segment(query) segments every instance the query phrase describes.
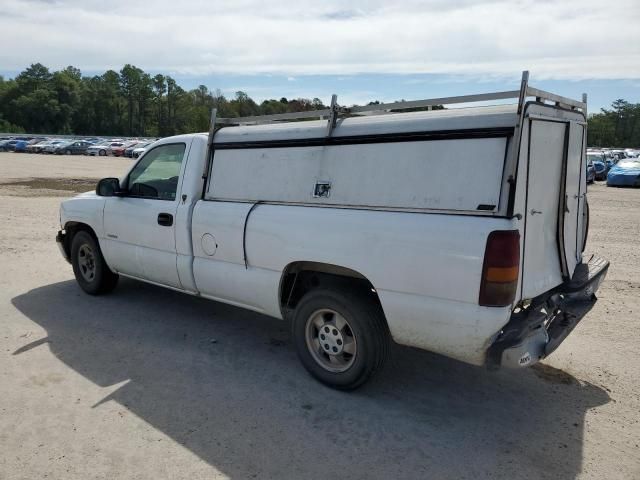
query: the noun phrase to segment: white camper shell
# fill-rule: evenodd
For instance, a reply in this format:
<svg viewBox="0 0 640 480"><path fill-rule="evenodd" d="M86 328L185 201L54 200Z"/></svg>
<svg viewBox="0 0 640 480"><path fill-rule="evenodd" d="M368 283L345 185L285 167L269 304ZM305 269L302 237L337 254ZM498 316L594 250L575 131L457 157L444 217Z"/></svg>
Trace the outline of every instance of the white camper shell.
<svg viewBox="0 0 640 480"><path fill-rule="evenodd" d="M320 111L218 120L213 112L210 135L184 135L156 141L124 178L101 181L96 193L64 202L61 209L62 230L58 237L64 255L72 261L80 285L92 294L115 287L114 275L123 275L293 321L293 340L304 366L318 379L337 388L353 388L364 382L383 362L389 340L437 352L476 365L525 367L552 353L595 303L594 293L607 272L608 262L598 258L582 259L588 226L586 178L586 97L580 102L530 88L526 72L519 91L348 108L339 107L334 96L331 108ZM106 268L88 284L75 246L77 231L91 230ZM143 196L133 187L139 172L162 161L162 149L179 152L177 177L149 179ZM394 110L472 102L487 102L515 98L516 104L398 113ZM161 197L148 193L168 188L169 194Z"/></svg>

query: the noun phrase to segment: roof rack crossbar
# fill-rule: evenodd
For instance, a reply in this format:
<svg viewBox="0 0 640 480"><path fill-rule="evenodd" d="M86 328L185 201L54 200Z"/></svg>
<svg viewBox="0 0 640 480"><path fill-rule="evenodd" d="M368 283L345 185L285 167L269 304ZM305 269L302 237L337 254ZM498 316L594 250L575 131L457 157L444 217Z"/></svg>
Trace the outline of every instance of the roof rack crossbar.
<svg viewBox="0 0 640 480"><path fill-rule="evenodd" d="M355 113L392 110L398 110L432 106L465 103L469 103L514 98L518 97L519 91L504 91L500 92L450 97L437 98L421 100L396 102L353 107L347 109L348 113Z"/></svg>
<svg viewBox="0 0 640 480"><path fill-rule="evenodd" d="M524 71L522 77L521 88L517 90L503 91L480 94L397 102L348 107L342 107L337 104L337 96L333 94L330 108L318 110L282 113L278 114L239 117L219 118L215 120L218 125L261 124L282 121L316 118L321 119L328 119L327 136L330 136L337 117L341 115L359 115L392 113L392 111L403 110L415 108L430 108L437 105L445 105L480 102L509 99L518 99L518 112L520 113L527 97L534 97L539 101L550 101L559 106L564 106L574 109L581 109L586 115L586 95L582 102L541 90L528 85L529 71Z"/></svg>
<svg viewBox="0 0 640 480"><path fill-rule="evenodd" d="M542 90L529 86L528 86L526 91L528 96L535 97L540 99L549 101L554 102L557 104L566 106L574 108L578 108L584 110L586 109L586 103L558 95Z"/></svg>
<svg viewBox="0 0 640 480"><path fill-rule="evenodd" d="M309 118L322 118L330 116L331 112L331 108L326 108L328 109L306 111L282 113L280 114L262 115L241 117L237 117L217 118L217 124L236 124L259 123L284 120L291 120Z"/></svg>

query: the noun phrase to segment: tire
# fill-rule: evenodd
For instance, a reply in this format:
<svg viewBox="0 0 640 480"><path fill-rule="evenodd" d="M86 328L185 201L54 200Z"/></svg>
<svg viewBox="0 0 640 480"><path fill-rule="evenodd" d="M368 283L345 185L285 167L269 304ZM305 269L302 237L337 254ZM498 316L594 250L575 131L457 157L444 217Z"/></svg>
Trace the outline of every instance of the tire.
<svg viewBox="0 0 640 480"><path fill-rule="evenodd" d="M65 155L72 155L72 152L70 150L66 150L65 153Z"/></svg>
<svg viewBox="0 0 640 480"><path fill-rule="evenodd" d="M99 156L106 156L106 151L102 149L100 150L99 151Z"/></svg>
<svg viewBox="0 0 640 480"><path fill-rule="evenodd" d="M315 378L327 386L341 390L352 390L364 384L371 376L382 368L388 356L390 337L385 319L380 307L372 300L359 295L343 293L328 289L316 289L306 294L300 301L295 310L292 325L292 338L300 360L309 373ZM337 352L331 355L326 352Z"/></svg>
<svg viewBox="0 0 640 480"><path fill-rule="evenodd" d="M97 295L110 292L116 287L119 277L111 271L104 260L99 245L92 235L85 231L79 231L72 237L71 253L71 257L74 274L77 281L81 288L87 293L91 295Z"/></svg>

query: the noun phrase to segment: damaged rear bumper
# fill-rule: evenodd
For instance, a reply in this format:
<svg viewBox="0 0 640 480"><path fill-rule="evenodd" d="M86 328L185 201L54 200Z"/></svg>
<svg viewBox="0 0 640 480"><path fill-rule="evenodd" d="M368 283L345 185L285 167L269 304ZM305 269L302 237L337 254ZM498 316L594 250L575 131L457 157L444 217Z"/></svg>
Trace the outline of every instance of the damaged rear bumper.
<svg viewBox="0 0 640 480"><path fill-rule="evenodd" d="M596 292L607 274L609 262L599 257L592 256L589 261L578 265L571 280L532 300L529 306L515 310L509 322L502 329L490 347L487 354L487 367L527 367L551 354L565 339L596 303Z"/></svg>

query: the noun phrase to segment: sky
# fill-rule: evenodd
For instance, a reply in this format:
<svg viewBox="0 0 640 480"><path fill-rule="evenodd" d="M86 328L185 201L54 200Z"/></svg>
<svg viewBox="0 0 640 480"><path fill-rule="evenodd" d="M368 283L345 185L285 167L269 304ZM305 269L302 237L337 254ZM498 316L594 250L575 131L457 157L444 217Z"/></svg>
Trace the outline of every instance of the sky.
<svg viewBox="0 0 640 480"><path fill-rule="evenodd" d="M169 73L186 89L202 84L231 96L240 89L258 101L268 98L318 97L327 103L335 92L341 105L362 104L372 100L389 101L517 89L522 69L531 71L531 85L578 99L584 91L589 94L589 109L593 112L619 98L640 103L640 0L313 0L156 0L2 0L0 11L0 75L11 78L31 63L40 62L55 70L72 64L88 76L131 63L151 73Z"/></svg>

